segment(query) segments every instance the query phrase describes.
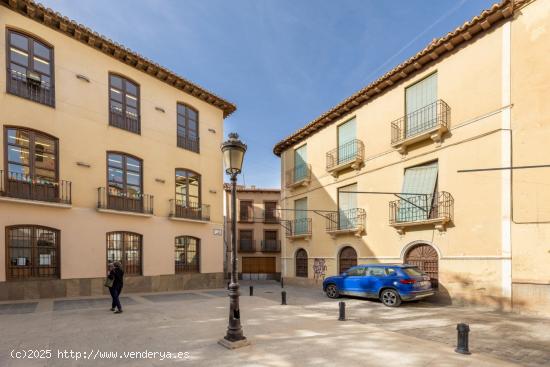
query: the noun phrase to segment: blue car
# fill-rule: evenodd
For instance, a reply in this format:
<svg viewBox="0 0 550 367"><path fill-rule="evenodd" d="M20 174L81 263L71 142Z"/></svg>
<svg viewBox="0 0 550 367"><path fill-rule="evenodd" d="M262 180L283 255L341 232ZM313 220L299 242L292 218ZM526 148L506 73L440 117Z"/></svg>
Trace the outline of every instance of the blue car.
<svg viewBox="0 0 550 367"><path fill-rule="evenodd" d="M337 298L342 295L347 295L380 299L383 304L389 307L396 307L400 305L402 301L416 300L422 298L434 295L435 291L432 287L430 277L414 266L403 264L366 264L353 267L347 271L338 276L327 277L323 283L323 290L329 298Z"/></svg>

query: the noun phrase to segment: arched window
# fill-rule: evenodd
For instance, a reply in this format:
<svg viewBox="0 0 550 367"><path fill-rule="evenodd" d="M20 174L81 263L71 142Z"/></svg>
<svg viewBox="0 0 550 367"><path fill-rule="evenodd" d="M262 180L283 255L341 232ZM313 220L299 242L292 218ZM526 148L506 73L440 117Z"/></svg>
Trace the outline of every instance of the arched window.
<svg viewBox="0 0 550 367"><path fill-rule="evenodd" d="M124 77L111 73L109 76L109 107L110 111L109 118L109 125L117 127L135 133L140 134L140 116L139 85L136 83Z"/></svg>
<svg viewBox="0 0 550 367"><path fill-rule="evenodd" d="M197 238L189 236L179 236L175 238L175 273L200 272L200 240Z"/></svg>
<svg viewBox="0 0 550 367"><path fill-rule="evenodd" d="M59 242L59 230L51 228L33 225L18 225L6 227L7 251L8 255L6 271L6 276L8 280L13 280L35 278L59 278L59 251L60 247Z"/></svg>
<svg viewBox="0 0 550 367"><path fill-rule="evenodd" d="M304 249L300 249L296 252L295 267L296 277L303 277L307 278L308 276L308 257L307 253Z"/></svg>
<svg viewBox="0 0 550 367"><path fill-rule="evenodd" d="M127 154L116 152L107 152L107 201L108 209L134 211L141 212L144 210L143 179L143 164L141 159ZM146 207L149 208L149 203L146 203Z"/></svg>
<svg viewBox="0 0 550 367"><path fill-rule="evenodd" d="M194 152L199 152L199 148L198 111L191 107L182 103L177 103L177 146Z"/></svg>
<svg viewBox="0 0 550 367"><path fill-rule="evenodd" d="M38 40L25 34L12 30L7 30L9 48L7 56L8 74L7 92L36 102L51 106L55 105L54 91L53 64L53 48Z"/></svg>
<svg viewBox="0 0 550 367"><path fill-rule="evenodd" d="M202 219L201 206L201 177L198 173L184 169L176 169L175 178L176 185L175 190L176 216L185 218L196 219Z"/></svg>
<svg viewBox="0 0 550 367"><path fill-rule="evenodd" d="M339 257L339 272L340 274L347 271L350 268L357 265L357 254L354 248L353 248L349 246L343 248L340 252Z"/></svg>
<svg viewBox="0 0 550 367"><path fill-rule="evenodd" d="M136 233L119 231L107 233L107 264L117 261L121 263L126 276L127 275L142 275L142 236Z"/></svg>

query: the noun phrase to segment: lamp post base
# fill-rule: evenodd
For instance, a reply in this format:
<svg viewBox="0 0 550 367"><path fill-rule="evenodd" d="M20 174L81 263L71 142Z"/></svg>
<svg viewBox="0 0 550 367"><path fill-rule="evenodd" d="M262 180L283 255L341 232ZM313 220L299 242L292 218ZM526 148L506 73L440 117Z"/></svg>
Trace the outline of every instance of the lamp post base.
<svg viewBox="0 0 550 367"><path fill-rule="evenodd" d="M252 343L247 339L246 338L239 340L235 341L231 341L224 338L223 338L218 341L220 345L228 349L236 349L250 345Z"/></svg>

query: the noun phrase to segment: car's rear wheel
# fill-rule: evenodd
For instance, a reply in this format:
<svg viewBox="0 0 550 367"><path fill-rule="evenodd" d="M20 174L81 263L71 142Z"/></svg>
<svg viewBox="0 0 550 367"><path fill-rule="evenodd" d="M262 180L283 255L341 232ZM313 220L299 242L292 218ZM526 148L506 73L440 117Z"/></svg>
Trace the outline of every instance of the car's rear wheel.
<svg viewBox="0 0 550 367"><path fill-rule="evenodd" d="M393 289L386 289L381 292L380 299L385 306L392 307L398 307L401 303L401 299L398 293L398 292Z"/></svg>
<svg viewBox="0 0 550 367"><path fill-rule="evenodd" d="M326 291L326 295L330 298L337 298L339 297L339 293L337 288L335 284L329 284L326 288L325 293Z"/></svg>

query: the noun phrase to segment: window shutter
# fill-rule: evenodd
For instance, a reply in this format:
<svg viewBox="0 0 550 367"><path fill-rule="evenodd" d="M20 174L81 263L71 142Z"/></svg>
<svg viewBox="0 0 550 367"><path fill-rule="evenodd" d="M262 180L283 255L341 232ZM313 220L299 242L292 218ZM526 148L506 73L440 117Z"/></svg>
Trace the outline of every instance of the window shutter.
<svg viewBox="0 0 550 367"><path fill-rule="evenodd" d="M303 146L299 148L294 151L294 182L299 181L305 178L307 173L306 165L307 163L307 146L303 144Z"/></svg>
<svg viewBox="0 0 550 367"><path fill-rule="evenodd" d="M419 110L437 101L437 75L436 73L411 86L406 89L406 113L407 117L406 124L406 135L407 137L416 135L434 126L436 121L436 108L429 108L419 111Z"/></svg>
<svg viewBox="0 0 550 367"><path fill-rule="evenodd" d="M401 201L398 213L398 221L402 222L420 220L426 220L429 215L436 187L438 172L438 163L406 169L402 189L402 193L417 194L426 194L426 196L410 195L402 195L408 202L404 200Z"/></svg>
<svg viewBox="0 0 550 367"><path fill-rule="evenodd" d="M338 127L338 164L348 161L356 156L357 152L357 148L355 144L347 144L356 139L356 120L352 119Z"/></svg>

